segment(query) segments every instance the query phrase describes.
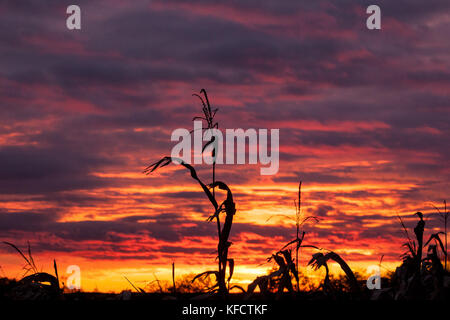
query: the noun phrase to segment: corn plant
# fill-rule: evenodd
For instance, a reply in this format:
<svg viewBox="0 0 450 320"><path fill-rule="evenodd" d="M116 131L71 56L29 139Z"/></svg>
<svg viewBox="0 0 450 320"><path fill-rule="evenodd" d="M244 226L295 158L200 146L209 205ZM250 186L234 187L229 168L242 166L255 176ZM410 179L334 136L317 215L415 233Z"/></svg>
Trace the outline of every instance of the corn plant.
<svg viewBox="0 0 450 320"><path fill-rule="evenodd" d="M396 270L393 279L396 289L395 299L415 299L424 298L428 295L430 299L434 299L443 295L443 289L445 270L439 258L438 249L439 247L446 260L447 253L444 245L440 237L443 232L431 234L427 242L423 243L423 237L425 229L425 222L421 212L415 212L419 219L413 230L415 235L416 239L412 240L401 218L398 217L404 231L407 241L402 245L408 249L403 255L403 263ZM428 246L426 257L422 259L423 248ZM431 284L429 279L432 279Z"/></svg>
<svg viewBox="0 0 450 320"><path fill-rule="evenodd" d="M440 237L440 235L445 234L444 232L439 232L431 234L429 238L425 244L423 244L423 238L425 226L425 222L423 219L423 214L420 212L416 212L416 215L420 218L414 230L416 237L416 241L411 239L409 235L408 231L403 222L401 218L398 216L406 237L407 241L402 245L408 248L408 251L402 255L404 261L409 260L414 261L416 268L416 270L421 268L423 247L428 246L433 239L435 243L434 246L437 252L438 245L444 257L444 261L448 260L447 259L447 252L446 247Z"/></svg>
<svg viewBox="0 0 450 320"><path fill-rule="evenodd" d="M292 258L292 251L289 249L277 252L267 259L268 263L272 260L276 262L278 269L274 271L267 275L257 277L253 282L249 284L247 290L247 294L252 295L257 286L262 294L266 294L270 292L272 288L276 288L278 294L282 294L285 288L288 292L293 293L293 288L291 280L291 275L296 279L298 284L298 276L296 270L295 265Z"/></svg>
<svg viewBox="0 0 450 320"><path fill-rule="evenodd" d="M330 259L338 263L346 275L349 281L350 287L353 292L359 292L359 286L355 275L351 269L345 261L337 253L330 251L324 255L324 254L320 252L313 255L311 260L309 261L308 265L310 265L316 270L325 266L326 274L324 281L322 285L325 291L331 289L331 286L329 276L329 270L327 262Z"/></svg>
<svg viewBox="0 0 450 320"><path fill-rule="evenodd" d="M149 166L143 171L147 174L151 173L157 169L168 165L173 162L177 162L189 170L192 178L198 182L214 208L214 213L206 221L210 221L216 220L218 231L218 254L219 266L218 271L208 271L196 276L198 277L206 275L216 275L217 282L213 289L217 288L219 293L223 294L228 292L225 278L227 266L228 264L230 277L234 268L234 260L228 258L228 249L231 244L232 243L228 241L232 225L233 217L236 211L231 190L229 188L225 183L218 181L208 185L204 184L199 178L195 169L191 165L186 163L181 159L169 157L165 157ZM210 190L216 187L227 192L227 198L219 205ZM225 219L222 227L221 228L220 214L225 212Z"/></svg>
<svg viewBox="0 0 450 320"><path fill-rule="evenodd" d="M444 261L447 260L447 251L446 251L441 239L440 236L444 232L436 232L438 233L433 233L428 240L424 245L424 247L428 246L428 252L427 256L424 260L432 260L434 268L442 269L442 273L445 270L445 266L443 269L439 257L437 248L440 248L442 253L444 257ZM429 243L433 240L434 240L435 244L433 244Z"/></svg>
<svg viewBox="0 0 450 320"><path fill-rule="evenodd" d="M298 199L294 201L296 212L295 219L285 215L274 215L277 216L282 216L294 221L296 226L296 237L281 248L276 254L282 253L284 249L294 244L295 244L295 266L294 264L295 272L295 277L297 281L297 291L300 292L299 273L299 252L300 248L305 247L315 248L318 249L317 247L309 245L302 245L306 232L303 230L300 236L300 231L304 224L309 221L312 220L316 222L320 222L318 218L314 216L303 217L301 213L301 193L302 181L300 181L298 188ZM275 216L271 216L266 222L270 220L270 219Z"/></svg>
<svg viewBox="0 0 450 320"><path fill-rule="evenodd" d="M45 272L39 272L34 261L31 251L31 247L28 242L28 251L26 255L15 245L9 242L2 242L12 248L25 260L25 264L23 267L24 273L15 290L18 299L39 299L51 296L56 296L61 295L62 291L59 285L59 279L57 265L55 259L53 262L55 276L52 275Z"/></svg>
<svg viewBox="0 0 450 320"><path fill-rule="evenodd" d="M203 116L194 116L193 121L197 120L201 120L206 122L206 126L205 130L218 129L218 122L214 122L214 118L218 108L212 110L211 107L206 90L202 88L199 95L195 93L192 95L199 98L202 104ZM216 157L216 148L213 148L212 151L213 164L212 165L212 181L214 185L215 179ZM212 135L210 141L205 144L202 149L202 152L211 144L215 143L215 137L216 136ZM213 186L213 197L215 197L215 189ZM205 99L202 98L201 94L203 94Z"/></svg>
<svg viewBox="0 0 450 320"><path fill-rule="evenodd" d="M408 251L402 254L403 261L411 265L415 273L420 272L422 260L423 244L423 238L425 226L425 222L423 219L423 212L416 212L415 214L420 218L416 226L413 230L416 236L416 240L412 240L400 216L398 216L406 237L407 241L402 245L408 249Z"/></svg>
<svg viewBox="0 0 450 320"><path fill-rule="evenodd" d="M445 251L444 270L447 270L447 266L448 256L447 258L448 253L448 249L447 244L448 244L447 239L447 224L450 211L447 210L446 201L446 200L443 201L444 207L444 211L438 210L440 209L433 205L433 207L437 210L438 214L443 221L444 225L444 233L443 231L444 236L445 250L442 251Z"/></svg>
<svg viewBox="0 0 450 320"><path fill-rule="evenodd" d="M215 172L215 161L216 151L213 147L212 156L214 158L213 165L212 183L207 185L200 180L194 167L180 159L167 156L147 167L143 172L149 174L157 169L168 165L175 162L180 164L190 171L191 177L199 183L203 191L212 205L214 212L207 220L208 222L216 220L218 241L217 251L218 255L218 271L206 271L194 277L193 281L199 278L214 275L216 276L216 284L211 288L211 292L217 292L222 295L226 293L234 287L230 287L230 282L234 269L234 260L228 258L228 249L232 243L229 240L234 215L236 211L232 193L230 189L224 182L216 181ZM218 109L212 110L209 101L206 91L203 88L199 93L204 95L205 100L198 94L193 94L201 100L203 113L203 117L194 117L193 120L204 120L207 124L207 129L218 128L218 123L214 121L214 117ZM215 196L215 188L225 191L227 194L226 199L219 205ZM202 153L208 145L212 144L215 140L213 135L211 140L203 146ZM220 213L225 213L225 218L222 227L221 225ZM227 265L229 276L227 280L226 277Z"/></svg>

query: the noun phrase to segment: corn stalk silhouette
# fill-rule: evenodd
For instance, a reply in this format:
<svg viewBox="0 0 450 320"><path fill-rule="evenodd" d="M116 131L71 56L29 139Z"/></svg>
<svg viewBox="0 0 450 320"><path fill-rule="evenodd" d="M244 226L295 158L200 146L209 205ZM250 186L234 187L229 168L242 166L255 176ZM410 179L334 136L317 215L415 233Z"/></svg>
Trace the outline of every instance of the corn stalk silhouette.
<svg viewBox="0 0 450 320"><path fill-rule="evenodd" d="M214 118L218 108L214 110L211 109L210 103L205 89L201 89L200 94L203 94L205 99L204 99L198 94L192 94L199 98L202 104L203 116L197 116L193 118L193 121L198 120L206 121L207 126L205 130L218 129L218 122L214 122ZM205 144L202 149L203 153L208 145L214 144L214 148L212 150L213 165L212 170L212 180L214 185L215 179L216 155L216 147L217 147L214 134L212 135L210 141ZM213 187L213 197L215 197L215 187Z"/></svg>
<svg viewBox="0 0 450 320"><path fill-rule="evenodd" d="M27 253L22 252L17 246L9 242L3 241L4 244L12 248L23 258L26 263L23 267L24 273L21 280L18 282L22 285L27 286L38 287L56 296L58 296L63 292L59 285L59 278L56 260L53 260L53 264L55 276L45 272L40 272L37 267L35 263L34 259L32 255L30 243L28 241L28 248Z"/></svg>
<svg viewBox="0 0 450 320"><path fill-rule="evenodd" d="M445 199L443 203L444 210L442 211L433 204L432 204L435 209L436 209L438 214L443 221L444 225L444 232L440 232L439 234L443 234L444 236L445 246L443 245L441 240L440 239L438 234L437 238L439 240L441 247L443 250L445 256L444 265L444 270L447 270L448 252L448 248L447 243L448 245L447 238L447 225L448 219L450 212L447 208L447 203Z"/></svg>
<svg viewBox="0 0 450 320"><path fill-rule="evenodd" d="M285 288L289 293L293 293L294 291L291 280L291 273L296 279L298 284L298 280L297 272L295 265L292 258L292 252L289 248L278 252L267 258L267 262L270 262L272 259L278 266L278 270L276 270L267 275L257 277L253 282L249 284L247 289L247 293L250 297L258 286L261 293L264 295L270 292L272 287L276 287L278 295L283 294Z"/></svg>
<svg viewBox="0 0 450 320"><path fill-rule="evenodd" d="M302 181L300 181L298 188L298 199L294 201L296 212L295 220L289 216L283 215L275 215L268 218L266 222L272 218L278 216L286 217L290 220L295 221L296 227L296 237L283 246L277 253L270 258L266 259L269 261L276 256L283 255L286 260L286 264L289 265L293 263L291 258L288 259L286 255L286 248L294 244L295 244L295 264L291 267L289 267L296 280L297 284L297 292L301 291L300 290L299 273L299 252L300 248L311 248L320 249L315 246L309 245L302 245L306 232L302 230L302 234L300 236L300 230L306 222L307 223L310 219L318 223L320 219L315 216L311 216L303 217L301 211L301 193ZM274 259L281 268L279 260ZM291 252L289 250L289 256L291 256Z"/></svg>
<svg viewBox="0 0 450 320"><path fill-rule="evenodd" d="M199 278L214 275L216 279L216 284L212 287L207 289L211 292L217 292L221 295L228 293L230 289L237 288L242 289L237 286L230 287L230 281L234 271L234 259L228 259L228 250L231 244L228 240L230 235L234 215L236 211L231 190L224 182L216 181L215 173L216 153L215 137L212 135L211 140L203 146L202 151L203 153L208 145L215 144L212 151L213 165L212 183L207 185L199 178L194 167L180 159L167 156L156 162L148 166L143 172L148 175L157 169L164 167L172 163L177 163L189 170L192 178L198 182L214 209L214 213L206 219L209 222L215 220L217 225L218 243L217 251L218 255L218 271L206 271L195 276L192 282ZM198 94L192 94L201 100L203 107L202 109L204 116L200 117L194 117L193 121L198 119L206 121L207 125L206 130L215 128L218 129L218 123L214 121L214 117L218 109L212 110L209 101L206 91L203 88L199 93L204 95L205 100ZM226 191L227 195L225 200L219 205L215 196L215 188ZM220 213L225 213L225 219L222 227L221 227ZM228 280L226 278L227 265L229 273Z"/></svg>
<svg viewBox="0 0 450 320"><path fill-rule="evenodd" d="M395 276L398 283L398 289L393 299L415 299L429 295L431 300L442 295L445 272L446 272L438 256L438 247L444 256L444 264L447 258L447 251L440 237L445 232L438 232L430 235L428 241L424 243L425 220L422 212L415 212L419 219L413 230L416 239L411 238L407 229L400 216L398 216L407 240L403 245L408 250L402 254L403 262L401 266L396 269ZM431 277L433 280L432 290L426 291L425 277ZM428 246L427 256L422 259L423 249ZM444 205L446 211L446 202ZM430 243L434 240L434 244Z"/></svg>
<svg viewBox="0 0 450 320"><path fill-rule="evenodd" d="M316 270L322 267L325 267L326 273L324 281L322 285L324 290L327 291L331 289L331 286L329 276L329 268L327 262L328 260L332 260L339 264L339 265L346 275L349 281L350 287L353 292L359 292L360 290L357 280L354 273L345 261L337 253L330 251L324 255L324 254L320 252L312 255L312 259L309 261L308 265L310 265Z"/></svg>

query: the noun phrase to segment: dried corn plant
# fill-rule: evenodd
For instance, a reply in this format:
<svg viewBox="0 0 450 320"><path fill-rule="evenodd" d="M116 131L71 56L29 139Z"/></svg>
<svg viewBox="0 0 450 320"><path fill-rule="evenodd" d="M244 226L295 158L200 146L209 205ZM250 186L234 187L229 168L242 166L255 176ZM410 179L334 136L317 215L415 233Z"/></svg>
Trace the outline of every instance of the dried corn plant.
<svg viewBox="0 0 450 320"><path fill-rule="evenodd" d="M416 226L413 230L417 240L412 240L407 229L402 220L400 216L398 216L407 240L407 241L402 245L408 249L405 253L402 254L403 262L408 263L411 267L412 271L416 273L420 272L422 259L423 245L423 238L425 226L425 222L423 219L423 212L416 212L415 215L419 216L419 220Z"/></svg>
<svg viewBox="0 0 450 320"><path fill-rule="evenodd" d="M59 285L59 279L57 265L55 259L53 262L55 276L44 272L39 272L38 268L37 268L31 252L31 247L28 242L28 247L27 254L25 254L15 245L9 242L2 242L12 248L24 259L25 263L23 267L24 273L21 279L14 288L12 292L13 298L19 300L42 300L53 299L61 295L62 291Z"/></svg>
<svg viewBox="0 0 450 320"><path fill-rule="evenodd" d="M325 268L326 272L325 278L322 286L325 292L329 291L333 289L330 283L329 272L329 268L327 263L330 259L338 263L341 268L344 272L349 282L351 291L354 292L359 292L360 290L355 274L353 272L346 262L336 253L332 251L330 251L324 255L324 254L320 252L313 255L311 260L309 261L308 265L311 265L316 271L323 266Z"/></svg>
<svg viewBox="0 0 450 320"><path fill-rule="evenodd" d="M236 211L231 190L229 188L226 184L220 181L207 185L202 182L198 176L196 171L191 165L184 162L180 159L169 157L164 157L163 159L147 167L144 172L148 175L158 168L164 167L173 162L177 162L189 170L192 178L198 182L214 208L214 213L206 221L210 221L216 220L218 233L218 254L219 266L218 271L208 271L198 275L195 279L202 276L216 275L217 283L210 291L217 291L221 294L227 293L228 291L226 276L227 265L229 270L229 279L230 281L234 268L234 260L228 258L228 249L231 244L228 239L229 239L231 229L234 215ZM216 187L227 192L227 198L219 205L210 190ZM225 213L225 219L222 227L221 227L220 213Z"/></svg>
<svg viewBox="0 0 450 320"><path fill-rule="evenodd" d="M214 122L214 118L219 108L212 110L211 107L206 90L205 89L201 89L199 94L194 93L193 95L199 98L202 104L202 108L203 116L195 116L192 121L201 120L206 122L206 126L205 131L213 129L218 129L219 125L218 122ZM214 147L211 152L212 152L213 163L212 164L212 183L214 184L215 180L216 158L216 145ZM212 144L216 143L215 136L211 135L210 141L205 144L202 148L203 153L207 147ZM213 195L215 198L215 189L213 186ZM204 98L201 96L203 94Z"/></svg>
<svg viewBox="0 0 450 320"><path fill-rule="evenodd" d="M218 271L206 271L196 276L192 281L212 275L216 276L216 284L209 289L210 292L217 292L222 295L227 293L232 289L241 287L230 286L230 282L234 271L234 260L228 257L228 250L231 244L229 239L234 215L236 211L232 193L230 189L224 182L216 181L215 170L215 161L216 151L214 146L212 153L214 159L213 166L212 183L207 185L198 176L194 167L180 159L167 156L156 162L148 166L143 172L148 175L156 170L175 162L183 166L190 171L191 177L198 182L213 207L213 214L206 220L209 222L215 220L217 225L218 247L217 245L218 263ZM206 91L203 88L199 93L204 95L205 100L198 94L193 94L201 100L203 107L203 117L194 117L193 120L203 120L207 122L207 129L218 128L218 123L214 123L214 117L218 109L212 111ZM215 188L225 191L227 195L225 200L219 205L215 196ZM204 152L207 146L214 143L214 135L211 140L203 146L202 151ZM223 212L225 216L222 227L220 217ZM228 278L226 278L227 270L228 268Z"/></svg>
<svg viewBox="0 0 450 320"><path fill-rule="evenodd" d="M252 294L257 287L259 288L260 292L264 295L270 292L274 288L280 296L284 292L285 288L289 293L293 293L292 276L299 282L297 271L295 267L295 264L292 258L292 251L289 249L281 251L277 252L267 259L268 263L272 260L276 262L278 269L274 271L267 275L258 277L251 283L249 285L247 291L248 294Z"/></svg>
<svg viewBox="0 0 450 320"><path fill-rule="evenodd" d="M445 232L440 232L431 234L427 242L423 244L423 238L426 225L421 212L415 212L419 220L414 228L415 240L412 240L406 227L401 218L398 216L406 237L407 241L402 245L409 250L402 254L403 261L401 265L396 268L392 281L395 291L394 299L440 299L446 295L444 288L446 282L445 278L450 278L442 263L438 253L440 249L445 261L447 258L447 251L440 237ZM428 246L426 258L422 258L423 249Z"/></svg>
<svg viewBox="0 0 450 320"><path fill-rule="evenodd" d="M298 188L298 199L294 201L296 212L295 219L289 216L283 215L276 215L269 217L266 222L272 218L278 216L284 217L295 222L296 228L296 237L283 246L276 254L276 255L284 251L288 247L295 244L295 266L294 264L295 272L295 276L297 283L297 292L301 291L300 290L299 273L299 251L301 247L305 248L306 247L318 249L317 247L309 245L302 245L306 232L302 229L305 223L312 221L315 222L319 222L319 218L315 216L309 216L303 217L301 210L301 193L302 181L300 181ZM299 234L301 230L301 235Z"/></svg>
<svg viewBox="0 0 450 320"><path fill-rule="evenodd" d="M442 220L444 225L444 232L440 232L439 234L444 234L444 238L445 248L445 252L444 269L447 270L448 255L448 251L447 230L447 225L450 212L447 208L446 204L446 200L444 200L443 203L443 211L440 210L440 209L433 205L434 208L436 209L439 216ZM441 243L442 245L442 240Z"/></svg>

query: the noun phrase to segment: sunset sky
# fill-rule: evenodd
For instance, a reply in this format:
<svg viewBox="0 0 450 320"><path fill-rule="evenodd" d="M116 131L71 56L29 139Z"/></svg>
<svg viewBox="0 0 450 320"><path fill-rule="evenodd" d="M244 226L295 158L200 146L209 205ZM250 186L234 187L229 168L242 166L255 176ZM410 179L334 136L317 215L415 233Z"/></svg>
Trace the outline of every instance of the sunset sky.
<svg viewBox="0 0 450 320"><path fill-rule="evenodd" d="M363 270L383 257L383 265L392 271L400 262L404 237L397 215L402 216L407 227L414 227L416 210L426 213L426 237L443 227L431 204L440 207L449 194L450 96L450 0L346 1L242 1L144 1L134 2L118 0L34 1L1 0L0 6L0 240L12 242L24 249L30 243L36 263L44 271L53 272L52 259L56 259L63 279L68 265L78 265L81 269L83 290L118 291L131 288L123 276L143 287L156 278L169 279L173 261L179 276L215 269L216 224L206 222L212 208L203 192L186 171L172 165L146 176L142 172L147 165L169 154L175 143L169 140L175 128L193 129L192 117L201 115L201 106L194 94L206 88L213 108L219 108L216 117L220 128L280 128L280 171L274 176L260 176L260 165L218 165L216 176L231 187L237 210L231 234L230 256L236 260L235 282L247 283L273 266L264 260L295 236L295 224L286 218L269 217L280 214L294 217L298 183L302 179L302 214L320 217L320 223L305 225L305 243L338 252L354 270ZM4 244L0 248L0 276L21 278L22 259ZM82 30L66 29L66 7L72 3L81 6ZM366 7L372 3L381 6L381 30L366 29ZM211 182L211 166L199 165L198 174L205 183ZM302 271L321 276L305 266L314 250L302 251Z"/></svg>

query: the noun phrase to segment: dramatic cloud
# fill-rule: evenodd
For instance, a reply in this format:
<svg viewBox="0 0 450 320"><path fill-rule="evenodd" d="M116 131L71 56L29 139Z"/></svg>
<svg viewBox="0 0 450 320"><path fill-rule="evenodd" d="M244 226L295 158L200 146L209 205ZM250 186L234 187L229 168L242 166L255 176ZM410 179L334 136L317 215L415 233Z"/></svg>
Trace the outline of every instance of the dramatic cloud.
<svg viewBox="0 0 450 320"><path fill-rule="evenodd" d="M175 128L193 129L192 117L201 115L200 101L191 95L206 87L213 107L219 109L216 116L220 128L280 128L280 170L274 177L259 176L259 165L218 165L216 176L231 187L237 207L231 238L231 252L238 266L257 269L264 259L294 236L294 223L285 215L294 217L298 181L303 180L302 214L318 216L321 222L305 224L307 243L342 253L350 264L358 266L378 261L382 254L386 262L398 262L404 239L397 216L401 216L409 228L415 225L414 211L426 213L428 232L439 232L440 224L432 204L440 207L449 190L450 100L450 44L448 40L450 2L446 0L414 1L377 1L382 11L382 30L367 30L365 9L371 1L156 1L76 1L82 11L82 30L71 31L66 28L66 8L71 1L4 1L0 2L0 239L25 246L28 239L36 253L44 257L62 256L69 265L72 258L88 272L136 267L136 261L164 270L175 260L187 272L215 262L216 226L205 221L212 212L206 197L187 172L171 165L146 177L142 172L146 166L171 152L170 134ZM20 267L9 262L10 250L0 247L0 265L9 271ZM198 173L206 183L212 179L210 166L198 166ZM307 251L301 259L307 260L311 252Z"/></svg>

